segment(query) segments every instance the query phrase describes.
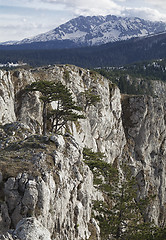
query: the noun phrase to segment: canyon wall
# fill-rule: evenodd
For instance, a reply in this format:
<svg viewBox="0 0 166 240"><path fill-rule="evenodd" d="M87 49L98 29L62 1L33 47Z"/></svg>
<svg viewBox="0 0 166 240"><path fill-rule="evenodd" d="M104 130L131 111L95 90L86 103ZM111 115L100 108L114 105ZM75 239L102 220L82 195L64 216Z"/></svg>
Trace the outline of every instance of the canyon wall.
<svg viewBox="0 0 166 240"><path fill-rule="evenodd" d="M127 161L130 166L138 184L138 198L142 198L154 192L156 196L148 211L148 217L158 225L165 223L165 205L166 201L165 190L166 186L165 177L165 147L166 143L165 118L165 108L164 97L161 93L166 89L165 84L156 84L158 90L154 97L121 95L119 89L112 83L95 72L68 65L52 66L26 70L0 71L0 78L0 195L0 239L46 239L67 240L100 239L100 230L96 221L92 216L92 206L93 200L102 199L102 195L93 187L93 174L83 160L82 148L92 148L94 152L99 151L105 153L105 162L116 164ZM42 114L42 107L38 92L29 93L24 91L25 86L35 81L43 79L53 81L60 81L68 87L72 93L73 98L79 106L83 107L86 118L68 124L67 130L63 130L62 135L55 135L50 133L46 136L41 136ZM86 101L83 92L90 90L95 94L100 96L100 101L93 105L86 106Z"/></svg>

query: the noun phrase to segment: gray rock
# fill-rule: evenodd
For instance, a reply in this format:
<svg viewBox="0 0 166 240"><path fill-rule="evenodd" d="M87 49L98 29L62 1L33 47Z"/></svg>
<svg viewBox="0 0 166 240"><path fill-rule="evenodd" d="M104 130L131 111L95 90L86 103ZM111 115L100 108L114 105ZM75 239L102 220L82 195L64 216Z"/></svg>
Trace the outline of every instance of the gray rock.
<svg viewBox="0 0 166 240"><path fill-rule="evenodd" d="M129 160L132 171L137 180L139 188L138 199L151 193L156 194L156 198L149 208L147 218L153 219L156 224L161 224L165 222L166 188L166 125L165 114L166 110L165 99L166 83L152 83L153 91L157 97L139 96L121 96L119 89L104 78L96 74L94 78L89 71L73 66L51 66L47 68L39 68L32 70L17 70L17 74L13 72L0 71L1 80L0 89L2 93L0 97L0 124L15 128L10 137L8 135L9 131L2 130L0 134L2 139L1 146L3 148L15 140L15 134L24 131L20 138L24 138L30 132L37 134L41 133L42 117L42 106L39 93L26 93L22 94L21 90L28 84L34 81L43 79L43 75L52 81L60 81L70 89L74 100L81 106L86 105L81 93L91 89L102 98L95 106L88 106L85 111L86 118L73 123L68 123L68 133L63 137L66 131L62 129L62 135L43 138L44 148L29 150L24 154L29 154L29 159L35 167L34 173L20 172L17 176L7 179L2 178L3 172L0 168L0 182L5 181L3 197L7 215L4 217L1 209L0 218L0 223L4 231L8 231L11 224L15 227L15 235L20 239L39 239L45 231L47 238L59 240L66 239L75 240L88 239L91 234L88 227L90 222L96 230L96 235L99 239L100 231L96 222L91 220L92 200L103 199L101 193L94 189L92 171L83 163L82 149L86 147L96 151L102 151L105 155L105 162L118 164L122 161ZM70 72L70 77L67 81L64 76L65 71ZM13 121L20 121L28 130L16 123ZM8 233L8 239L12 239L12 235ZM7 221L6 228L3 222Z"/></svg>
<svg viewBox="0 0 166 240"><path fill-rule="evenodd" d="M8 207L6 203L2 203L1 205L0 203L0 233L5 232L9 230L11 224L11 220L9 216Z"/></svg>
<svg viewBox="0 0 166 240"><path fill-rule="evenodd" d="M14 109L14 86L12 80L11 73L7 71L2 71L0 70L0 107L0 124L4 124L10 122L12 122L16 120L16 117Z"/></svg>
<svg viewBox="0 0 166 240"><path fill-rule="evenodd" d="M36 185L36 181L32 180L29 180L26 185L26 186L23 198L22 199L22 204L28 207L29 210L33 211L35 208L38 198L38 191Z"/></svg>
<svg viewBox="0 0 166 240"><path fill-rule="evenodd" d="M163 224L165 218L166 210L163 206L165 205L166 201L166 195L165 190L166 186L165 175L166 175L165 168L166 157L165 150L166 128L165 115L165 105L162 99L149 97L150 96L128 96L123 102L123 125L126 126L126 137L129 143L133 143L128 145L130 153L132 153L132 158L131 165L133 166L134 172L140 189L138 195L140 198L144 197L149 194L156 194L155 200L151 206L149 210L149 218L153 219L156 224Z"/></svg>
<svg viewBox="0 0 166 240"><path fill-rule="evenodd" d="M20 240L16 237L13 238L12 234L8 233L4 233L6 234L0 235L0 240Z"/></svg>
<svg viewBox="0 0 166 240"><path fill-rule="evenodd" d="M51 137L50 135L50 142L51 140L54 144L55 142L56 147L60 146L59 145L58 139L57 136L52 135Z"/></svg>
<svg viewBox="0 0 166 240"><path fill-rule="evenodd" d="M14 236L15 235L19 238L17 239L26 240L40 240L38 239L45 240L51 240L51 237L49 231L44 227L43 227L41 223L36 220L36 218L26 218L24 219L23 219L17 224L16 229L14 232Z"/></svg>
<svg viewBox="0 0 166 240"><path fill-rule="evenodd" d="M0 184L3 180L3 176L1 171L0 174Z"/></svg>

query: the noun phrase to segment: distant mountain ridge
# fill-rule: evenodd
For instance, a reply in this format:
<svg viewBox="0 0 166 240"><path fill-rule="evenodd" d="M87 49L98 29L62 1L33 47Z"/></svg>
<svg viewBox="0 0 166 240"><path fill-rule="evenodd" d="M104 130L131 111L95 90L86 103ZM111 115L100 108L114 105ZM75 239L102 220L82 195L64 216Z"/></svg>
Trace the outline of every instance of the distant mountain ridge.
<svg viewBox="0 0 166 240"><path fill-rule="evenodd" d="M91 68L117 66L125 66L123 65L144 61L158 59L166 59L166 33L162 33L151 36L131 39L123 41L119 41L111 43L104 44L99 46L86 47L67 49L29 49L25 49L5 50L0 48L0 63L14 62L14 63L19 61L30 64L32 66L40 66L52 64L70 64L79 66L87 68Z"/></svg>
<svg viewBox="0 0 166 240"><path fill-rule="evenodd" d="M46 33L41 34L31 38L27 38L17 42L13 43L4 43L5 46L15 46L17 49L21 47L23 48L42 49L66 48L81 47L101 45L106 43L119 41L123 40L127 40L134 37L138 37L151 35L166 31L166 23L162 22L156 22L148 21L141 19L137 17L133 18L123 17L119 17L112 15L108 15L106 16L86 16L88 17L80 16L73 19Z"/></svg>

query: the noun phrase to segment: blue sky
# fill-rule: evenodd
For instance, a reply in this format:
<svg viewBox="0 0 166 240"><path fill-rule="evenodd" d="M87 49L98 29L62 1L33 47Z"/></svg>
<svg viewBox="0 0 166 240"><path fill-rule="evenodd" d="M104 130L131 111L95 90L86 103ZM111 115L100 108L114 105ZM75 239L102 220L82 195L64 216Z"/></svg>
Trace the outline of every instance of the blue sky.
<svg viewBox="0 0 166 240"><path fill-rule="evenodd" d="M123 16L137 16L142 18L156 21L161 20L166 22L166 0L108 0L0 0L0 42L12 40L21 40L27 37L31 37L41 33L46 32L53 29L63 23L71 19L80 15L104 15L111 14Z"/></svg>

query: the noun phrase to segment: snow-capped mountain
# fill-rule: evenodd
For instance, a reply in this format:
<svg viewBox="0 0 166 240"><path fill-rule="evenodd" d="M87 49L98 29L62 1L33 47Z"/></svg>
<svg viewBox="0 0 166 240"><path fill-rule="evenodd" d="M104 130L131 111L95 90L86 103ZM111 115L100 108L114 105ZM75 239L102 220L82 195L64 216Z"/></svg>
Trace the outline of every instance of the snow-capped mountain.
<svg viewBox="0 0 166 240"><path fill-rule="evenodd" d="M148 35L155 34L166 31L166 23L162 22L156 22L148 21L135 17L136 18L119 17L111 15L105 16L97 16L87 17L81 16L71 20L48 32L36 36L32 38L28 38L21 41L15 43L15 45L33 44L39 43L43 46L43 44L47 42L47 47L50 41L52 47L57 48L56 45L58 43L65 42L65 47L88 46L99 45L104 44L109 42L113 42L122 40L126 40L135 37L147 36Z"/></svg>

